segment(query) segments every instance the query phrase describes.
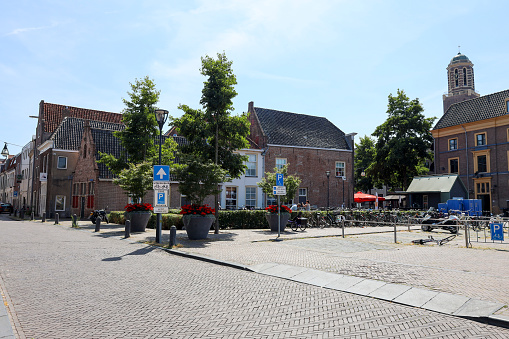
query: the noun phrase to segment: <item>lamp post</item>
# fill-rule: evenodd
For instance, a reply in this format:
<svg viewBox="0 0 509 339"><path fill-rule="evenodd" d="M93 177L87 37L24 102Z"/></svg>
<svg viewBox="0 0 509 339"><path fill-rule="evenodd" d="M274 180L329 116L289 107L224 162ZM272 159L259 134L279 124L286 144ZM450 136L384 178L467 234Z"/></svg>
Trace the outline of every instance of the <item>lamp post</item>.
<svg viewBox="0 0 509 339"><path fill-rule="evenodd" d="M342 176L342 182L343 182L342 186L343 202L342 207L344 208L345 203L345 199L344 196L345 198L344 191L344 185L346 178L345 176Z"/></svg>
<svg viewBox="0 0 509 339"><path fill-rule="evenodd" d="M169 111L161 109L156 109L155 112L155 117L159 127L159 160L158 164L161 165L162 141L162 129L167 119ZM161 243L161 235L162 231L161 222L161 213L157 213L156 220L156 243Z"/></svg>
<svg viewBox="0 0 509 339"><path fill-rule="evenodd" d="M330 171L328 170L327 169L326 174L328 183L327 198L327 211L329 208L329 192L330 184L329 186L330 175Z"/></svg>

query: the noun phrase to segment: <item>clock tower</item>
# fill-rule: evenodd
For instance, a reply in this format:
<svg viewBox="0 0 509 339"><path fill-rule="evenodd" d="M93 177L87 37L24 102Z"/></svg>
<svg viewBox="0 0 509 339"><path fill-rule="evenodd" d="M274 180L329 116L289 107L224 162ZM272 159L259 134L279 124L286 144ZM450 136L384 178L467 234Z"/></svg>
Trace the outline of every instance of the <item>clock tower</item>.
<svg viewBox="0 0 509 339"><path fill-rule="evenodd" d="M475 91L474 76L473 63L464 55L459 52L450 62L447 68L448 86L448 93L443 95L443 108L445 113L449 107L453 104L463 101L479 97L480 95Z"/></svg>

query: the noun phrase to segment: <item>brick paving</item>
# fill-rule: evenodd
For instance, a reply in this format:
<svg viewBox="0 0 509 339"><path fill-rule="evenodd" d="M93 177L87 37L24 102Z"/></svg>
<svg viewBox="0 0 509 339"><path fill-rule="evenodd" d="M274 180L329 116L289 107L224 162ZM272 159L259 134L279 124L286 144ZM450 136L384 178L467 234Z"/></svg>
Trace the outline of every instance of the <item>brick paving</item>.
<svg viewBox="0 0 509 339"><path fill-rule="evenodd" d="M10 302L8 309L17 318L16 333L18 338L282 338L472 338L509 338L509 330L419 309L253 273L171 255L147 245L120 239L122 232L116 226L105 226L99 235L86 230L74 230L67 227L33 222L0 222L0 285L8 294ZM295 245L288 241L275 243L266 241L239 241L256 236L257 240L271 239L275 235L262 231L239 231L212 236L211 240L186 243L182 237L180 249L231 258L233 254L227 252L237 251L237 258L254 263L262 258L289 260L296 252L309 253L311 258L332 259L339 253L334 252L334 244L313 249ZM133 240L150 240L151 232L133 235ZM305 256L295 256L294 265L308 262ZM385 251L390 249L377 249L350 254Z"/></svg>

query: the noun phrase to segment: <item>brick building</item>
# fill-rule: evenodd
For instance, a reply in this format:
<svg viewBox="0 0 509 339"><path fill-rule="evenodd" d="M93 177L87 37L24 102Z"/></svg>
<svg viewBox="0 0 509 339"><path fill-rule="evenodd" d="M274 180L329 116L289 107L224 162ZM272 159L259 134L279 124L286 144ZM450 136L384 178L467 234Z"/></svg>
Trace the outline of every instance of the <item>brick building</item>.
<svg viewBox="0 0 509 339"><path fill-rule="evenodd" d="M346 134L325 118L256 107L252 101L248 106L249 119L251 124L250 138L263 149L264 159L264 172L272 172L274 168L288 164L289 168L288 173L299 177L302 181L296 196L296 202L304 202L310 199L310 204L319 207L326 207L329 201L329 206L334 207L344 206L349 207L353 205L354 175L353 170L354 148L354 139L355 133ZM270 199L265 198L266 204L271 203ZM331 173L327 179L326 171Z"/></svg>
<svg viewBox="0 0 509 339"><path fill-rule="evenodd" d="M446 104L448 97L444 97L444 114L434 127L432 133L435 140L434 148L435 160L435 173L440 174L448 173L458 174L468 190L468 197L474 199L481 199L483 210L495 213L499 213L509 207L509 89L499 92L483 96L476 95L466 96L463 101ZM448 67L449 92L460 91L465 78L460 75L457 83L455 67ZM470 83L467 70L467 81L465 87ZM473 71L472 69L471 80L473 91ZM452 59L450 66L454 63Z"/></svg>

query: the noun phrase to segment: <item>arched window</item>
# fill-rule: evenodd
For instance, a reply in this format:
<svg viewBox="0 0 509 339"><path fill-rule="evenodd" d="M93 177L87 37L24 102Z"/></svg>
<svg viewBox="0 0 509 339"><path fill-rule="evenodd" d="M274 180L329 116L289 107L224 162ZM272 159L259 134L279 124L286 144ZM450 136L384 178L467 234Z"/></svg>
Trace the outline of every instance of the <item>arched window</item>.
<svg viewBox="0 0 509 339"><path fill-rule="evenodd" d="M463 85L466 86L467 86L467 70L465 67L463 70Z"/></svg>
<svg viewBox="0 0 509 339"><path fill-rule="evenodd" d="M455 69L455 87L458 87L459 86L458 77L459 76L458 73L458 69Z"/></svg>

